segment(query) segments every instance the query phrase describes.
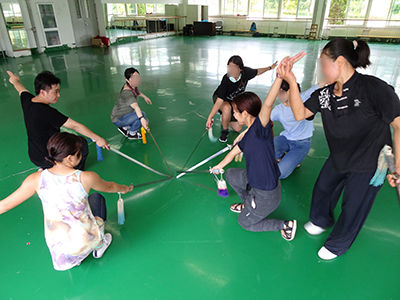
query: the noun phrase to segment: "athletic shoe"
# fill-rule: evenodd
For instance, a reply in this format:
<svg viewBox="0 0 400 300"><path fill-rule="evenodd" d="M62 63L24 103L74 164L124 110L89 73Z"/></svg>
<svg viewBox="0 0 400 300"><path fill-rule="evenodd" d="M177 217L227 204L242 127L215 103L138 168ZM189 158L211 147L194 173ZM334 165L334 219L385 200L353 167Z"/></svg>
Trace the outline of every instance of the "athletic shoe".
<svg viewBox="0 0 400 300"><path fill-rule="evenodd" d="M318 252L318 255L321 259L326 260L331 260L337 257L337 255L333 253L323 246Z"/></svg>
<svg viewBox="0 0 400 300"><path fill-rule="evenodd" d="M219 141L223 143L227 142L227 139L229 134L228 130L222 130L219 140Z"/></svg>
<svg viewBox="0 0 400 300"><path fill-rule="evenodd" d="M127 136L129 140L135 140L142 139L142 135L138 132L134 132L130 131L129 133L128 131L128 136Z"/></svg>
<svg viewBox="0 0 400 300"><path fill-rule="evenodd" d="M310 221L304 225L305 230L311 235L318 235L327 230L323 228L315 225Z"/></svg>
<svg viewBox="0 0 400 300"><path fill-rule="evenodd" d="M122 133L125 137L128 137L129 130L127 130L122 127L118 127L118 131Z"/></svg>
<svg viewBox="0 0 400 300"><path fill-rule="evenodd" d="M94 258L98 258L102 257L104 253L111 243L112 241L112 235L109 233L104 234L103 243L99 249L95 249L93 252L93 254Z"/></svg>

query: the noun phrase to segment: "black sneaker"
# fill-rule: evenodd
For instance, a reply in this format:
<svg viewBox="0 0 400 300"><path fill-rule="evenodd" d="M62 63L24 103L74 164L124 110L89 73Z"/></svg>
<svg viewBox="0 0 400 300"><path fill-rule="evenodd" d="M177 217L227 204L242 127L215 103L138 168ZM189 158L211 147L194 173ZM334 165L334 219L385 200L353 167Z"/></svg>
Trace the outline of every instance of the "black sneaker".
<svg viewBox="0 0 400 300"><path fill-rule="evenodd" d="M134 132L128 132L128 135L127 136L129 140L133 140L142 139L142 135L138 132L132 133Z"/></svg>
<svg viewBox="0 0 400 300"><path fill-rule="evenodd" d="M221 133L219 140L219 141L223 143L227 142L228 136L229 135L228 132L229 134L228 130L223 130Z"/></svg>
<svg viewBox="0 0 400 300"><path fill-rule="evenodd" d="M127 130L122 127L118 127L118 131L122 133L125 137L128 137L128 134L129 130Z"/></svg>

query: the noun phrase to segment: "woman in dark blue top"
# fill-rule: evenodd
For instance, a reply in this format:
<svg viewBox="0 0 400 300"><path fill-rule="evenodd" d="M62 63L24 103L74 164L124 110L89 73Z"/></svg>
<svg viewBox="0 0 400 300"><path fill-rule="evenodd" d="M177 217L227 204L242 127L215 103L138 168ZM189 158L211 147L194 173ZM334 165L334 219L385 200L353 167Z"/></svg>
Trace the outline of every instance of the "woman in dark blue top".
<svg viewBox="0 0 400 300"><path fill-rule="evenodd" d="M231 210L240 213L238 220L243 229L251 231L276 231L280 230L283 238L290 241L295 237L296 227L296 220L287 221L281 220L269 219L265 218L278 208L281 200L281 187L279 179L280 173L275 157L272 131L270 117L274 101L282 83L282 78L276 78L263 105L261 101L257 95L251 92L242 93L233 100L232 105L234 112L234 116L240 125L246 125L248 130L242 139L222 161L211 170L221 170L229 163L233 160L235 156L243 152L246 162L246 169L228 169L225 174L228 182L240 197L243 203L235 204L231 206ZM294 62L302 57L298 56L293 59Z"/></svg>

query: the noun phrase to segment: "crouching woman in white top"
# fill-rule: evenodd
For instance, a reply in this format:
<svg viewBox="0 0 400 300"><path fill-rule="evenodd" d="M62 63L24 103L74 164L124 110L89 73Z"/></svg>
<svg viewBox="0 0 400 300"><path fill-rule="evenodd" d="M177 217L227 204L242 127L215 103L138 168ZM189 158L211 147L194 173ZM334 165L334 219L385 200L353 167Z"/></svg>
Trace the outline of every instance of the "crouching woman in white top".
<svg viewBox="0 0 400 300"><path fill-rule="evenodd" d="M104 234L104 224L106 220L106 209L104 197L98 193L88 194L92 189L102 192L113 193L120 192L124 194L133 190L133 185L128 186L102 180L96 173L77 170L73 168L80 162L82 149L82 141L78 136L64 132L54 134L47 143L48 155L47 160L53 164L51 168L32 174L26 178L20 187L12 194L0 202L0 214L4 213L20 204L37 193L42 203L45 222L45 236L47 245L50 251L55 270L66 270L79 265L91 252L95 258L100 258L112 241L111 233Z"/></svg>
<svg viewBox="0 0 400 300"><path fill-rule="evenodd" d="M275 154L281 174L280 179L286 179L293 171L303 160L309 152L311 145L311 139L314 130L313 121L304 119L300 121L296 120L290 107L290 87L287 81L283 80L277 96L281 103L274 108L271 113L271 121L280 121L284 129L280 134L274 138ZM312 93L319 88L323 88L324 84L320 83L300 94L300 96L303 102L309 99ZM297 83L299 90L300 92L300 87Z"/></svg>

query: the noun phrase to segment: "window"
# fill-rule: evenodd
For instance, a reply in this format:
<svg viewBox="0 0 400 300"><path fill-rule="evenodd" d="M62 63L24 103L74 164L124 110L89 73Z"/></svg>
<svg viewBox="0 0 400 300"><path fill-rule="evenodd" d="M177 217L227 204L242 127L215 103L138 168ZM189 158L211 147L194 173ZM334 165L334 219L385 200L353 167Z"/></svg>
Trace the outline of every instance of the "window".
<svg viewBox="0 0 400 300"><path fill-rule="evenodd" d="M146 13L146 9L145 4L137 4L137 14L140 15L145 15Z"/></svg>
<svg viewBox="0 0 400 300"><path fill-rule="evenodd" d="M53 4L38 4L38 7L46 40L48 46L54 46L61 45L61 43L58 29L57 28L57 22L55 16Z"/></svg>
<svg viewBox="0 0 400 300"><path fill-rule="evenodd" d="M251 16L258 17L262 17L263 15L263 9L264 1L262 0L250 0L249 7L249 15Z"/></svg>
<svg viewBox="0 0 400 300"><path fill-rule="evenodd" d="M329 20L329 24L341 25L345 24L352 25L363 25L366 14L368 4L368 0L332 0L329 12L329 18L333 20ZM351 19L353 20L344 20L346 19ZM354 19L361 19L359 21Z"/></svg>
<svg viewBox="0 0 400 300"><path fill-rule="evenodd" d="M74 3L75 1L76 14L78 19L82 18L81 9L80 5L79 0L75 0Z"/></svg>
<svg viewBox="0 0 400 300"><path fill-rule="evenodd" d="M218 15L219 13L219 2L221 1L217 0L210 0L208 1L209 5L209 15Z"/></svg>
<svg viewBox="0 0 400 300"><path fill-rule="evenodd" d="M221 13L224 14L229 14L233 15L234 13L234 0L221 0L221 5L222 5L221 9Z"/></svg>
<svg viewBox="0 0 400 300"><path fill-rule="evenodd" d="M296 17L297 11L298 0L282 0L282 15L285 17Z"/></svg>
<svg viewBox="0 0 400 300"><path fill-rule="evenodd" d="M57 23L55 17L53 6L52 4L40 4L39 7L42 23L44 29L53 28L57 28Z"/></svg>
<svg viewBox="0 0 400 300"><path fill-rule="evenodd" d="M83 0L84 7L85 11L85 15L86 19L90 18L89 6L88 1L89 0Z"/></svg>
<svg viewBox="0 0 400 300"><path fill-rule="evenodd" d="M367 18L372 20L367 22L367 26L376 27L383 27L387 25L387 24L386 20L389 18L390 8L392 1L393 0L373 0L372 3L369 18Z"/></svg>
<svg viewBox="0 0 400 300"><path fill-rule="evenodd" d="M158 14L164 14L165 12L165 5L163 4L155 4L155 12Z"/></svg>
<svg viewBox="0 0 400 300"><path fill-rule="evenodd" d="M277 17L278 14L279 0L265 0L264 16L267 17Z"/></svg>
<svg viewBox="0 0 400 300"><path fill-rule="evenodd" d="M298 8L297 17L312 17L314 9L315 1L316 0L299 0L298 3Z"/></svg>
<svg viewBox="0 0 400 300"><path fill-rule="evenodd" d="M22 16L19 4L17 3L2 3L2 8L4 17L22 17Z"/></svg>
<svg viewBox="0 0 400 300"><path fill-rule="evenodd" d="M146 6L146 13L149 14L155 13L155 5L153 4L145 4Z"/></svg>
<svg viewBox="0 0 400 300"><path fill-rule="evenodd" d="M372 4L369 18L372 19L381 19L386 20L388 17L389 12L392 0L373 0Z"/></svg>
<svg viewBox="0 0 400 300"><path fill-rule="evenodd" d="M392 10L391 12L390 19L393 20L400 20L400 0L393 0Z"/></svg>
<svg viewBox="0 0 400 300"><path fill-rule="evenodd" d="M342 25L344 24L344 20L346 17L346 11L348 4L348 0L332 0L330 5L328 18L330 19L328 24L335 25Z"/></svg>
<svg viewBox="0 0 400 300"><path fill-rule="evenodd" d="M165 12L165 8L164 4L147 4L149 3L145 4L146 13L149 14L164 14Z"/></svg>
<svg viewBox="0 0 400 300"><path fill-rule="evenodd" d="M248 0L237 0L236 9L236 14L245 15L247 15L248 11Z"/></svg>
<svg viewBox="0 0 400 300"><path fill-rule="evenodd" d="M348 8L347 13L347 17L348 19L352 19L365 18L365 16L368 4L368 0L349 0Z"/></svg>
<svg viewBox="0 0 400 300"><path fill-rule="evenodd" d="M135 4L129 3L131 4L126 4L127 10L127 14L130 15L135 15L137 14L136 5L137 4Z"/></svg>
<svg viewBox="0 0 400 300"><path fill-rule="evenodd" d="M123 3L107 3L107 8L108 14L117 15L122 15L122 16L126 15L125 6L125 4Z"/></svg>

